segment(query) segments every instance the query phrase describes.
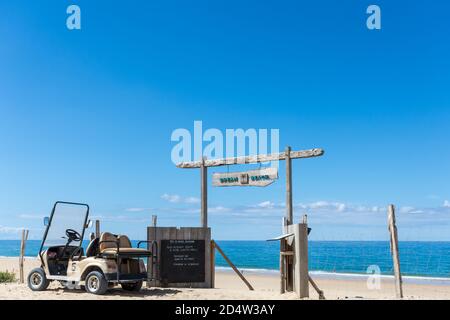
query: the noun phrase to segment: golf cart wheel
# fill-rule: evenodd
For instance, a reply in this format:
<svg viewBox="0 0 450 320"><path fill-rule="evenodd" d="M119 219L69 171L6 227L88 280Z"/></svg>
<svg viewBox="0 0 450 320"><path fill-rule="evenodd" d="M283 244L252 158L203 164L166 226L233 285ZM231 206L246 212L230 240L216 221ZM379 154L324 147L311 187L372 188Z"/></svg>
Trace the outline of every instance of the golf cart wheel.
<svg viewBox="0 0 450 320"><path fill-rule="evenodd" d="M121 285L123 290L130 291L136 291L136 292L141 290L143 283L143 281L137 281L139 282L131 283L122 283Z"/></svg>
<svg viewBox="0 0 450 320"><path fill-rule="evenodd" d="M106 280L104 275L100 272L96 271L91 271L87 276L85 280L85 290L89 293L98 295L102 295L106 292L108 288L108 284Z"/></svg>
<svg viewBox="0 0 450 320"><path fill-rule="evenodd" d="M49 285L50 281L46 278L45 271L41 268L34 268L29 274L27 280L28 286L31 290L36 291L43 291L47 289Z"/></svg>

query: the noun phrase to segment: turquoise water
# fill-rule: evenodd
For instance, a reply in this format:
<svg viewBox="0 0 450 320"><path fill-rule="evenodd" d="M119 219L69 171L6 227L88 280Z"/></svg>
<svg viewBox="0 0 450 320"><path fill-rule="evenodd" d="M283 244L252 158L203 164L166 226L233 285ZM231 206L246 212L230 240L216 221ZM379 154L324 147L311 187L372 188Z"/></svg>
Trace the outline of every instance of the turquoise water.
<svg viewBox="0 0 450 320"><path fill-rule="evenodd" d="M371 265L378 265L383 275L393 275L392 262L390 254L389 242L381 242L372 241L368 242L350 241L309 241L309 254L310 270L335 273L366 274L367 268ZM412 276L450 278L450 242L400 242L399 244L402 274ZM222 249L238 268L245 269L278 270L279 266L279 243L262 241L216 241ZM12 240L0 240L0 256L6 256L10 257L19 256L20 250L20 241ZM26 246L26 256L37 256L41 242L29 240ZM215 263L220 267L229 267L223 258L217 253ZM135 247L137 242L133 241Z"/></svg>

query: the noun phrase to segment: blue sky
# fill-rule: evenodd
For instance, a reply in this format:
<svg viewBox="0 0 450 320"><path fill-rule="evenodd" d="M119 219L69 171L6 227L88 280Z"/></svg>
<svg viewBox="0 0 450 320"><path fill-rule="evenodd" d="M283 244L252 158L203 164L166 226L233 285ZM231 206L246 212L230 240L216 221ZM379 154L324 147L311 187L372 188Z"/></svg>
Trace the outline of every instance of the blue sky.
<svg viewBox="0 0 450 320"><path fill-rule="evenodd" d="M386 206L391 202L397 204L400 238L407 240L450 240L450 152L448 147L450 120L450 49L448 15L450 4L445 2L409 1L140 1L122 2L77 0L73 1L2 1L0 5L0 142L0 239L17 238L19 228L29 228L34 239L42 236L41 217L47 215L56 200L89 202L94 217L101 217L103 229L142 238L153 214L158 215L160 225L199 226L199 173L195 170L180 170L171 161L171 132L179 127L193 130L194 120L202 120L204 128L255 128L280 129L280 146L290 145L295 149L324 148L327 154L322 158L294 161L294 191L295 217L308 213L313 239L387 239ZM279 181L265 189L209 188L210 223L215 239L265 239L279 234L284 208L284 169L282 164ZM366 27L366 7L377 3L382 9L382 30L370 32ZM66 27L66 7L74 3L81 7L82 30L69 31Z"/></svg>

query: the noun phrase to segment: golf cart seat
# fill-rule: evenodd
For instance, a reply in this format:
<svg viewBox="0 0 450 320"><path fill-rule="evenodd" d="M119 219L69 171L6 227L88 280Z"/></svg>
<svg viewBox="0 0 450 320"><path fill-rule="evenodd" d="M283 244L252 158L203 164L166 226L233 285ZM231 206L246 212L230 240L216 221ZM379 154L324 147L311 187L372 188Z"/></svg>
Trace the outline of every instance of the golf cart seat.
<svg viewBox="0 0 450 320"><path fill-rule="evenodd" d="M99 251L101 256L110 257L117 257L117 255L124 257L130 257L128 258L137 257L152 256L152 251L146 249L140 248L133 248L129 239L126 235L121 235L117 236L112 234L108 232L101 233L99 244Z"/></svg>

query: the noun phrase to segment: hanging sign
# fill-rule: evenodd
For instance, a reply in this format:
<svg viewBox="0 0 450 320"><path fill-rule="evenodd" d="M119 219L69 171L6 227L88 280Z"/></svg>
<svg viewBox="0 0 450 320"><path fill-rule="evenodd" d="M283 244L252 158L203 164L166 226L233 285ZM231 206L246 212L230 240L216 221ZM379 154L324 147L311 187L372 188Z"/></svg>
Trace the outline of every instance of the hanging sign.
<svg viewBox="0 0 450 320"><path fill-rule="evenodd" d="M213 173L213 186L219 187L236 186L253 186L264 187L269 185L273 183L278 177L278 168L267 168L263 169L255 170L245 172L223 173Z"/></svg>

